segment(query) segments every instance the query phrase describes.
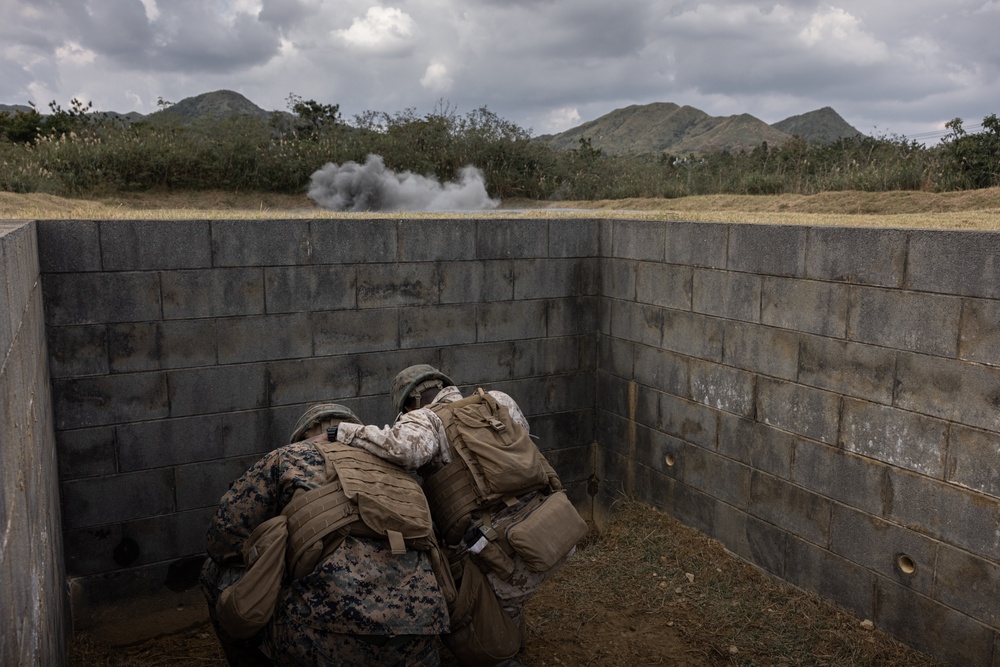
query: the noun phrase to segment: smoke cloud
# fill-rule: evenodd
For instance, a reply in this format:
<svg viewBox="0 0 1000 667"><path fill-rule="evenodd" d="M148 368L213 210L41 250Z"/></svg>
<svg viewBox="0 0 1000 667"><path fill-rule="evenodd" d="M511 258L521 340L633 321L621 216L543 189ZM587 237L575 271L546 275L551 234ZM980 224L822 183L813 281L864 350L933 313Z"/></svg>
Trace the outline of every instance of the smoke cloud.
<svg viewBox="0 0 1000 667"><path fill-rule="evenodd" d="M370 154L363 165L350 161L340 165L331 162L312 174L308 196L322 207L336 211L420 211L433 212L495 209L501 202L488 197L482 172L471 165L462 168L457 182L441 183L434 179L408 172L397 173L387 169L381 156Z"/></svg>

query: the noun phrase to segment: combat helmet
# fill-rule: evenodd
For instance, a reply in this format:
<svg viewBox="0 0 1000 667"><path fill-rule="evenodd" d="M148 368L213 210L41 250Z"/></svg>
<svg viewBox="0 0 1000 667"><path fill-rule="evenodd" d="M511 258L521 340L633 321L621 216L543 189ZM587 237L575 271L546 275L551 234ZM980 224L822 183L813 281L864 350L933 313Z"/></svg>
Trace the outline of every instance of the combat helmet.
<svg viewBox="0 0 1000 667"><path fill-rule="evenodd" d="M325 421L337 419L361 425L361 421L348 407L334 403L322 403L311 406L299 419L295 425L289 440L289 444L301 441L309 429Z"/></svg>
<svg viewBox="0 0 1000 667"><path fill-rule="evenodd" d="M402 413L408 397L417 397L424 391L433 386L446 387L456 385L448 376L432 366L425 364L419 364L408 367L396 375L391 387L391 397L393 408L397 414Z"/></svg>

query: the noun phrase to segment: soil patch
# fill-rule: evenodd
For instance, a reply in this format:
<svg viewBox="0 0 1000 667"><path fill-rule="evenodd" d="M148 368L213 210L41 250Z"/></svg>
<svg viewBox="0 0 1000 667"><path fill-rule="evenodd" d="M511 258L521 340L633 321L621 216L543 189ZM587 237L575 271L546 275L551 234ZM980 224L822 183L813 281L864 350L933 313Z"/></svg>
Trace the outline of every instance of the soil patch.
<svg viewBox="0 0 1000 667"><path fill-rule="evenodd" d="M676 667L764 666L887 667L938 667L940 663L895 641L877 628L811 595L770 577L732 555L717 542L660 513L631 501L620 501L604 533L589 536L566 565L538 591L526 607L530 633L526 651L517 658L529 667L670 665ZM89 634L75 637L70 667L222 666L226 663L205 616L193 626L130 645L114 645ZM457 666L446 650L442 649L443 667ZM136 613L134 630L141 633L143 617Z"/></svg>

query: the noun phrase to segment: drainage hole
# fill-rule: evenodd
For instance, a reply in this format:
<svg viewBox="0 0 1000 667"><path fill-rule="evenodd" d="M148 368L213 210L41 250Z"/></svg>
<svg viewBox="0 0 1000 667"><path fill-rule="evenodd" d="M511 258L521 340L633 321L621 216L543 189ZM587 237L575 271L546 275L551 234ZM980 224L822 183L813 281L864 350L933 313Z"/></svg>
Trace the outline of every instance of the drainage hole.
<svg viewBox="0 0 1000 667"><path fill-rule="evenodd" d="M914 574L916 570L916 565L912 558L905 554L898 554L896 563L898 568L903 574L910 575Z"/></svg>
<svg viewBox="0 0 1000 667"><path fill-rule="evenodd" d="M665 462L668 467L673 467L675 464L675 458L673 454L668 453L665 457Z"/></svg>

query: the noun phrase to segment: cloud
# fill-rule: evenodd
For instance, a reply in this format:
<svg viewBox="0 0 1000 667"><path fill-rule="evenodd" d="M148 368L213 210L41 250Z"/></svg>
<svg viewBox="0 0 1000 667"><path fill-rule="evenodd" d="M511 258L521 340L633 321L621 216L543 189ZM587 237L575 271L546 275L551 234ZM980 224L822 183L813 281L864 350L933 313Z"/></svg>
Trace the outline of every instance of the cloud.
<svg viewBox="0 0 1000 667"><path fill-rule="evenodd" d="M424 75L420 80L420 84L426 89L439 93L443 93L449 91L454 83L446 66L442 63L435 61L430 64L425 71Z"/></svg>
<svg viewBox="0 0 1000 667"><path fill-rule="evenodd" d="M885 61L889 56L887 46L862 29L860 20L842 9L832 7L814 14L805 28L797 36L808 48L823 55L826 59L843 61L858 64L867 64Z"/></svg>
<svg viewBox="0 0 1000 667"><path fill-rule="evenodd" d="M345 30L335 32L349 47L378 55L402 55L408 51L415 31L415 23L411 17L398 8L386 8L375 6L369 8L363 18L355 18L350 27Z"/></svg>

